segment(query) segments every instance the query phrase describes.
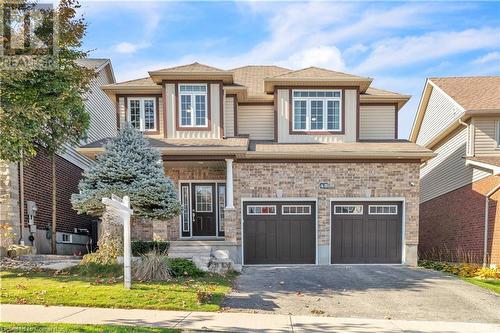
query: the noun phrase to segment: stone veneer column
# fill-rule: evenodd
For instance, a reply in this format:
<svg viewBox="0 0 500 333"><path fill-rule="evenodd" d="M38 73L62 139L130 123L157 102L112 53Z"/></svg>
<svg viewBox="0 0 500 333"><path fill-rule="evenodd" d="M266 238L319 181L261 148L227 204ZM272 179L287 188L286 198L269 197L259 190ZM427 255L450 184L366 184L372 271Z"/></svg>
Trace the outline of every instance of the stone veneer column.
<svg viewBox="0 0 500 333"><path fill-rule="evenodd" d="M0 224L9 224L11 225L16 236L14 237L13 242L16 243L20 236L20 222L19 199L18 165L15 163L9 163L5 161L0 161Z"/></svg>

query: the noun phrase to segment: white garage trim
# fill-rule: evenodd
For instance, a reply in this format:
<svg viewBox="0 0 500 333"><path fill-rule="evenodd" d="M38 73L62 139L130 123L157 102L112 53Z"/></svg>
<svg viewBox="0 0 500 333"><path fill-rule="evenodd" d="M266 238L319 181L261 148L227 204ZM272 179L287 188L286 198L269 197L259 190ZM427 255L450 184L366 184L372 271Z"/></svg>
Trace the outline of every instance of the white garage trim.
<svg viewBox="0 0 500 333"><path fill-rule="evenodd" d="M287 202L300 201L315 202L315 265L318 265L318 211L319 211L318 200L317 198L307 198L301 197L289 198L285 198L267 197L263 198L253 197L246 197L241 199L241 209L240 207L241 221L240 227L241 235L241 256L242 266L246 265L244 264L244 230L243 226L244 220L244 202L273 202ZM266 266L264 265L258 265L261 266ZM275 266L274 264L270 266Z"/></svg>
<svg viewBox="0 0 500 333"><path fill-rule="evenodd" d="M332 202L345 201L345 202L352 201L365 202L388 201L398 201L402 203L402 236L402 249L401 264L404 264L406 260L405 242L405 238L406 206L406 201L405 197L341 197L339 198L330 198L329 201L329 231L329 261L330 265L336 265L331 263L332 231ZM373 264L351 264L354 265L375 265ZM390 265L389 263L385 265Z"/></svg>

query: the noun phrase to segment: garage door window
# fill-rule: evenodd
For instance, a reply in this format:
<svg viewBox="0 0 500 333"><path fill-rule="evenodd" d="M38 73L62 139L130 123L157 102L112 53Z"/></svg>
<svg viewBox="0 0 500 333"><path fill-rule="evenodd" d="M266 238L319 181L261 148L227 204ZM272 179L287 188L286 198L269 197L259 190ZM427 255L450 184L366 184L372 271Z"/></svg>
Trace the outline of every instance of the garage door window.
<svg viewBox="0 0 500 333"><path fill-rule="evenodd" d="M363 205L335 205L334 208L334 213L337 215L363 215Z"/></svg>
<svg viewBox="0 0 500 333"><path fill-rule="evenodd" d="M311 206L309 205L283 205L282 208L282 215L310 215L311 213Z"/></svg>
<svg viewBox="0 0 500 333"><path fill-rule="evenodd" d="M397 209L397 205L369 205L369 214L372 215L396 215L398 214Z"/></svg>
<svg viewBox="0 0 500 333"><path fill-rule="evenodd" d="M276 215L276 206L274 205L250 205L248 206L247 207L247 214L250 215Z"/></svg>

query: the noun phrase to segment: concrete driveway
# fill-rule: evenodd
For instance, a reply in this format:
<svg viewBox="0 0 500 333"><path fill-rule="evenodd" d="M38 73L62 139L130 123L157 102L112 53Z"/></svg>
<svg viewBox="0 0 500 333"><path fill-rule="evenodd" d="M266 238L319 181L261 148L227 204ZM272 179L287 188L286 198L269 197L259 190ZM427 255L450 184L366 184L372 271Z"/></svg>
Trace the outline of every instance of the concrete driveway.
<svg viewBox="0 0 500 333"><path fill-rule="evenodd" d="M500 323L500 296L489 291L462 281L454 277L428 270L397 265L358 265L322 266L304 265L306 266L256 267L245 267L235 283L234 290L223 302L224 311L237 312L272 313L299 315L310 315L386 319L472 322Z"/></svg>

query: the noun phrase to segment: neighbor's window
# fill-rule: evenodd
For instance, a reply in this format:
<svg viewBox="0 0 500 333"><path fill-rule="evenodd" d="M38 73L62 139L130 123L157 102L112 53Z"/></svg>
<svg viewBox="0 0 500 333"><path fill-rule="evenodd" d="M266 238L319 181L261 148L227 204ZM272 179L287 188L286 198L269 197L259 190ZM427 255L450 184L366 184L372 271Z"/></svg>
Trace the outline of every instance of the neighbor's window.
<svg viewBox="0 0 500 333"><path fill-rule="evenodd" d="M363 205L335 205L334 208L334 213L337 215L363 215Z"/></svg>
<svg viewBox="0 0 500 333"><path fill-rule="evenodd" d="M128 121L132 127L141 131L154 131L157 129L156 108L156 98L137 98L133 97L128 99Z"/></svg>
<svg viewBox="0 0 500 333"><path fill-rule="evenodd" d="M274 205L250 205L248 206L247 207L247 214L250 215L276 215L276 206Z"/></svg>
<svg viewBox="0 0 500 333"><path fill-rule="evenodd" d="M323 90L319 91L307 90L293 90L293 131L341 131L341 100L342 98L340 90Z"/></svg>
<svg viewBox="0 0 500 333"><path fill-rule="evenodd" d="M208 123L207 100L207 84L179 84L180 113L179 126L182 127L207 127Z"/></svg>

